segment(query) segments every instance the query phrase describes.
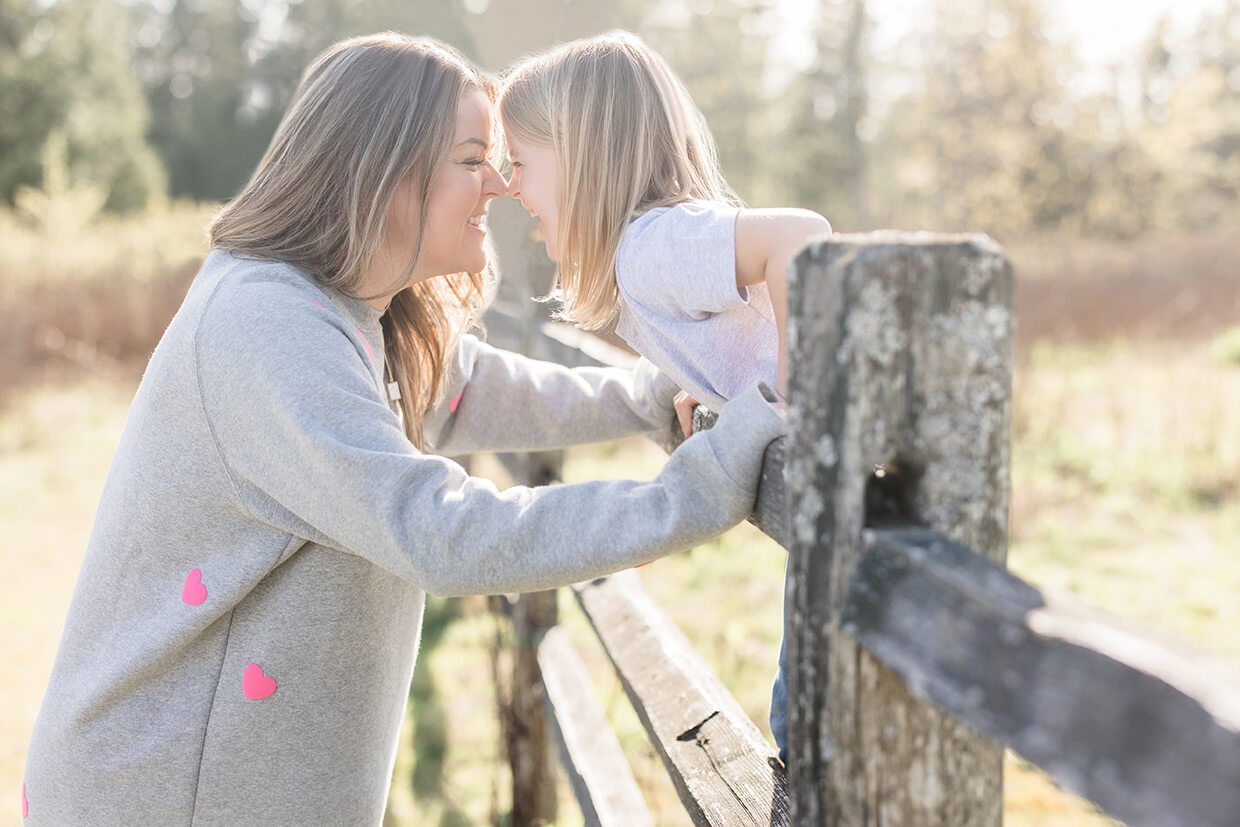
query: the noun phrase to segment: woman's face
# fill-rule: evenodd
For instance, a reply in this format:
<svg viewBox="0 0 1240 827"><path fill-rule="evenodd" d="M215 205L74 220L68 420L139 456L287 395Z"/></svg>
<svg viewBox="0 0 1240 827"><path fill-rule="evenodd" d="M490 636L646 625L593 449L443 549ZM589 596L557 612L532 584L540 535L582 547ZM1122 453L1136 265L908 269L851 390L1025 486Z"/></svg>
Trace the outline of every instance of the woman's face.
<svg viewBox="0 0 1240 827"><path fill-rule="evenodd" d="M507 191L505 181L488 158L492 126L490 101L482 91L474 89L465 93L459 101L455 137L445 163L431 186L427 208L428 215L420 257L414 272L413 281L459 272L480 272L486 267L487 259L484 243L486 232L485 218L488 204L494 197ZM419 203L416 180L412 177L400 186L389 207L387 245L395 261L407 261L417 241L419 229Z"/></svg>
<svg viewBox="0 0 1240 827"><path fill-rule="evenodd" d="M554 261L558 261L559 189L560 180L558 158L553 147L530 143L507 131L506 136L512 171L507 192L522 203L523 207L539 220L539 228L544 240L548 256Z"/></svg>

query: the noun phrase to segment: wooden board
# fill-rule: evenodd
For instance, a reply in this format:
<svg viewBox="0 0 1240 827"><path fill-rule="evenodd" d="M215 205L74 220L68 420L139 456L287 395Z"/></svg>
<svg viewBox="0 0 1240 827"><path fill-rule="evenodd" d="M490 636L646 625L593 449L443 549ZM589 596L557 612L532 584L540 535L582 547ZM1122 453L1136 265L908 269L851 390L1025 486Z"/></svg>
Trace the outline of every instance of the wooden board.
<svg viewBox="0 0 1240 827"><path fill-rule="evenodd" d="M578 600L613 663L624 688L679 793L689 815L695 825L788 825L787 783L775 751L675 625L644 591L636 574L630 571L575 586Z"/></svg>
<svg viewBox="0 0 1240 827"><path fill-rule="evenodd" d="M626 758L594 690L587 671L574 648L566 630L558 627L548 630L538 648L538 659L546 692L546 699L561 759L588 827L653 827L654 821L644 801Z"/></svg>
<svg viewBox="0 0 1240 827"><path fill-rule="evenodd" d="M1001 741L1131 827L1232 827L1240 822L1240 684L1175 644L1169 644L1067 597L1051 598L968 549L928 530L867 531L866 551L856 569L841 627L901 678L913 693Z"/></svg>

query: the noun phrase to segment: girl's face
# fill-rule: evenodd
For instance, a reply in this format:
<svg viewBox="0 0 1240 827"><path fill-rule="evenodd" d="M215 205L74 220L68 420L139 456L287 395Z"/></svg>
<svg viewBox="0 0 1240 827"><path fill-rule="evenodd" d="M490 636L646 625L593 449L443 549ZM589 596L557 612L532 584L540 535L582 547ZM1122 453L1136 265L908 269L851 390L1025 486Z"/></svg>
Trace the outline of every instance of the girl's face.
<svg viewBox="0 0 1240 827"><path fill-rule="evenodd" d="M414 283L435 276L463 272L477 273L485 269L487 258L484 243L486 233L485 216L490 200L506 191L504 179L488 158L492 133L491 104L483 91L475 89L465 93L459 102L455 138L445 163L432 184L427 207L428 214L421 254L413 276ZM416 180L412 177L401 185L389 208L387 245L396 261L406 261L418 237L419 206Z"/></svg>
<svg viewBox="0 0 1240 827"><path fill-rule="evenodd" d="M539 220L539 227L549 257L554 261L558 261L559 196L560 180L558 158L553 147L530 143L517 137L510 132L506 136L513 171L508 186L508 193L519 200L525 209Z"/></svg>

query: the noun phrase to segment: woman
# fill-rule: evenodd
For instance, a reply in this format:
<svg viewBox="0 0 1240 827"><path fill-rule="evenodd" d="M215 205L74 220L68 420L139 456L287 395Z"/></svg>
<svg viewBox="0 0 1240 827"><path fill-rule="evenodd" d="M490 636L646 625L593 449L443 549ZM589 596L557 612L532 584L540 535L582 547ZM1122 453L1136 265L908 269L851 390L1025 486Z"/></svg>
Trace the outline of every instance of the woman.
<svg viewBox="0 0 1240 827"><path fill-rule="evenodd" d="M430 452L533 449L653 430L671 420L674 385L652 369L571 371L498 351L460 333L472 323L486 267L484 210L506 185L491 163L491 86L456 54L430 41L389 34L338 43L312 64L252 181L211 225L212 251L147 367L111 468L27 759L22 805L28 824L378 824L382 817L426 593L458 595L543 589L605 574L696 544L738 522L751 510L764 447L781 430L781 418L758 386L726 407L716 429L684 442L652 482L613 481L501 491Z"/></svg>

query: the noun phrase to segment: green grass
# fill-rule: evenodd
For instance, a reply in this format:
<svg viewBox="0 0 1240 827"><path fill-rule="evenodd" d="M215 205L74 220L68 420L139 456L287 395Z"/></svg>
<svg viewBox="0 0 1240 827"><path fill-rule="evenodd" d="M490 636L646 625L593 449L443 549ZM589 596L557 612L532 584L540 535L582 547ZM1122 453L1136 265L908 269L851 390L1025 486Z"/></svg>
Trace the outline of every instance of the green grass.
<svg viewBox="0 0 1240 827"><path fill-rule="evenodd" d="M1220 363L1234 366L1240 369L1240 326L1236 326L1218 335L1213 341L1211 347L1211 356Z"/></svg>
<svg viewBox="0 0 1240 827"><path fill-rule="evenodd" d="M1035 347L1019 364L1014 404L1011 566L1018 575L1045 587L1070 590L1092 603L1232 663L1240 662L1240 556L1240 434L1234 412L1240 409L1240 368L1210 358L1205 346ZM102 482L133 390L132 380L100 378L74 385L41 385L18 395L0 415L0 522L5 529L0 607L2 652L13 676L0 690L0 789L18 789L26 741L45 684ZM388 814L390 825L466 825L504 822L511 787L500 745L491 649L497 637L508 640L505 624L486 612L482 600L431 600ZM778 642L784 554L746 524L713 543L640 569L643 581L764 732ZM567 593L561 595L561 620L573 636L659 824L688 823L669 782L596 642ZM1061 792L1038 771L1010 755L1006 765L1005 823L1019 827L1108 824L1088 803ZM571 452L565 474L570 479L625 476L650 477L664 461L659 449L640 439ZM559 825L582 823L570 793L562 783ZM475 470L503 479L495 463L480 459ZM501 677L511 674L506 654L498 655Z"/></svg>
<svg viewBox="0 0 1240 827"><path fill-rule="evenodd" d="M1240 660L1240 637L1233 633L1240 619L1240 566L1235 551L1240 542L1240 431L1235 424L1240 405L1240 369L1211 360L1203 348L1159 350L1148 346L1102 350L1039 348L1018 371L1014 416L1011 568L1038 584L1071 589L1101 607L1169 630L1212 652Z"/></svg>

